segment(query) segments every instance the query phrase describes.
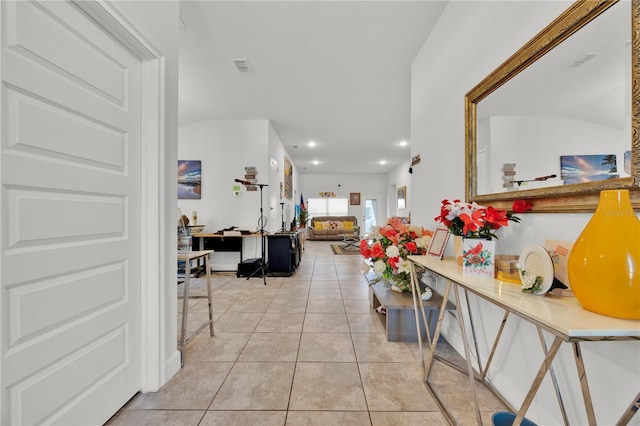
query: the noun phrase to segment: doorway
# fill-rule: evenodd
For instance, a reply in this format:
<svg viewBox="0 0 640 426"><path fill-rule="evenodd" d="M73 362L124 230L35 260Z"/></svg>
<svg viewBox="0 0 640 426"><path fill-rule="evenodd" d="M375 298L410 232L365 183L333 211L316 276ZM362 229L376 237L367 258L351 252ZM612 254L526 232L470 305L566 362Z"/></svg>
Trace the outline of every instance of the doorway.
<svg viewBox="0 0 640 426"><path fill-rule="evenodd" d="M371 231L372 227L379 226L380 222L379 207L380 205L378 196L365 196L362 204L362 218L361 235L368 235Z"/></svg>

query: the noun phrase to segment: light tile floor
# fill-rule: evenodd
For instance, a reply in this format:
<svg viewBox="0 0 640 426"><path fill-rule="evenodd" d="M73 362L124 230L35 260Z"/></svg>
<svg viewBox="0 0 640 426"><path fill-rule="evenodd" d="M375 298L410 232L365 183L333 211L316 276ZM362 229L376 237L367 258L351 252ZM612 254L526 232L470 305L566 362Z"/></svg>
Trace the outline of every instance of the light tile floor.
<svg viewBox="0 0 640 426"><path fill-rule="evenodd" d="M215 335L210 337L207 328L187 347L184 366L159 392L138 394L109 421L107 425L261 425L442 425L447 423L422 381L417 343L387 342L380 320L369 305L369 287L359 270L361 259L358 255L334 255L328 242L307 241L299 269L290 277L267 277L267 286L258 278L237 278L232 274L213 274ZM429 380L453 414L456 424L476 424L467 376L436 362ZM493 412L506 410L503 404L484 388L478 387L484 425L490 423ZM206 299L192 299L189 304L188 331L193 331L208 318ZM192 294L206 294L205 279L192 280ZM450 349L447 356L455 360L457 354Z"/></svg>

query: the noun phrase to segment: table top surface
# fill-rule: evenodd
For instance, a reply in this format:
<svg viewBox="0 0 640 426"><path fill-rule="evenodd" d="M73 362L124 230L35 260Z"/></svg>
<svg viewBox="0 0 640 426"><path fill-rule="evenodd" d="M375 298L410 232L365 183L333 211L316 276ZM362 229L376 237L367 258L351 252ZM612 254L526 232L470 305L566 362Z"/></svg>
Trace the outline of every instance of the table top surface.
<svg viewBox="0 0 640 426"><path fill-rule="evenodd" d="M198 233L196 234L192 234L193 237L202 238L231 238L254 237L258 237L262 234L258 233L245 234L233 235L227 235L215 233ZM264 231L264 235L268 235L268 231Z"/></svg>
<svg viewBox="0 0 640 426"><path fill-rule="evenodd" d="M192 260L207 256L208 255L212 254L215 252L213 250L193 251L182 251L178 250L178 260L183 261L188 260Z"/></svg>
<svg viewBox="0 0 640 426"><path fill-rule="evenodd" d="M535 323L566 340L606 340L611 337L616 338L640 338L640 320L621 319L598 314L584 309L574 296L556 296L548 294L540 296L522 292L520 285L494 279L463 277L462 269L453 258L446 258L442 260L428 256L408 256L409 260L428 269L437 274L456 283L483 298L512 312L518 316Z"/></svg>

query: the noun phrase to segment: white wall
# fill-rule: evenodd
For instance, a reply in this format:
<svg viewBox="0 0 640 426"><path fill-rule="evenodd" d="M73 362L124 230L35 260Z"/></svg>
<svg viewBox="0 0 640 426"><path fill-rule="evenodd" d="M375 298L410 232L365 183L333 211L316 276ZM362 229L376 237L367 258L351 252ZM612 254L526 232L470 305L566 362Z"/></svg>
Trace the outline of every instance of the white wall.
<svg viewBox="0 0 640 426"><path fill-rule="evenodd" d="M295 206L296 198L280 200L279 183L284 181L284 157L288 155L278 136L271 125L267 120L208 120L180 126L178 150L179 160L200 160L202 169L202 191L200 200L178 200L177 205L190 218L194 210L198 212L198 223L206 226L204 232L213 233L233 226L254 231L259 229L260 208L267 221L265 231L272 232L279 230L281 222L281 209L280 202L285 202L285 219L290 222ZM216 252L211 260L214 270L235 270L240 259L237 253ZM264 185L261 204L260 191L249 191L234 179L244 180L245 166L255 166L257 171L256 182ZM244 239L244 258L256 258L261 256L259 237ZM294 193L297 193L297 169L293 166ZM242 186L238 196L234 194L233 186ZM272 157L277 163L277 168L271 164Z"/></svg>
<svg viewBox="0 0 640 426"><path fill-rule="evenodd" d="M178 160L200 160L202 169L202 191L200 200L177 200L178 207L190 218L193 210L198 211L198 223L206 226L204 232L214 233L220 230L234 226L253 231L257 229L260 215L260 191L249 191L233 179L244 179L244 166L255 166L257 171L256 179L258 183L269 183L268 131L269 125L268 120L208 120L179 127ZM235 270L239 261L239 254L218 252L212 258L213 268L217 270ZM244 238L244 258L260 257L258 238ZM272 187L268 186L263 189L263 210L265 217L270 217L268 204ZM233 186L242 186L238 196L234 195Z"/></svg>
<svg viewBox="0 0 640 426"><path fill-rule="evenodd" d="M524 180L556 173L557 177L546 181L524 183L520 188L527 189L563 185L560 170L560 156L565 155L616 154L618 161L618 172L622 176L624 151L629 149L628 138L621 129L563 117L543 115L537 116L493 117L483 122L490 127L491 153L488 171L491 176L490 181L492 186L487 193L503 192L502 165L506 163L516 163L516 174L515 179ZM506 149L516 141L522 148L517 150ZM607 141L607 149L602 149L602 141Z"/></svg>
<svg viewBox="0 0 640 426"><path fill-rule="evenodd" d="M428 227L438 213L441 199L464 198L464 97L466 93L553 19L568 7L568 2L522 2L461 1L449 3L435 28L414 61L412 69L412 155L421 154L422 163L412 169L412 189L409 193L412 221ZM640 380L640 366L637 342L608 342L604 343L583 343L582 348L598 424L614 424L637 393ZM514 406L519 406L542 360L542 355L537 334L532 326L511 317L493 362L494 368L489 374L492 381ZM524 214L520 224L513 224L499 233L498 253L519 253L527 245L544 243L545 237L575 241L592 214ZM555 362L571 424L587 424L571 347L564 344ZM470 297L483 360L486 359L503 313L496 307ZM553 390L546 379L527 416L539 424L562 424ZM461 352L460 340L451 316L447 314L444 334ZM632 424L640 424L640 416L635 416ZM443 292L443 284L439 284L438 291Z"/></svg>
<svg viewBox="0 0 640 426"><path fill-rule="evenodd" d="M399 216L404 217L408 217L412 209L411 197L414 190L411 179L411 175L408 171L410 166L411 161L409 158L408 160L387 174L387 194L388 199L387 208L387 217ZM402 187L406 185L406 207L402 209L397 209L397 189ZM413 222L411 223L418 225L422 225L421 223Z"/></svg>
<svg viewBox="0 0 640 426"><path fill-rule="evenodd" d="M300 203L300 197L299 182L300 176L297 168L270 122L269 125L269 162L275 160L278 168L274 168L270 163L270 176L269 184L271 188L269 205L270 207L270 230L280 230L282 221L282 208L281 203L284 203L284 215L285 229L289 231L291 222L295 216L295 206ZM280 184L283 184L285 178L284 173L285 156L289 159L292 165L293 169L292 179L293 183L293 189L291 199L284 197L284 189L281 198Z"/></svg>

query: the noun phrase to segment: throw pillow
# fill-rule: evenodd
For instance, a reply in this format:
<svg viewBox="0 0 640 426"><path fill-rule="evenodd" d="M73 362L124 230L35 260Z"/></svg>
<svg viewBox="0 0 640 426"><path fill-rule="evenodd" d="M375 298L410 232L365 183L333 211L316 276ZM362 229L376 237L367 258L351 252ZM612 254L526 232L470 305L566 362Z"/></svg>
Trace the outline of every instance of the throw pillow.
<svg viewBox="0 0 640 426"><path fill-rule="evenodd" d="M343 230L344 228L344 223L342 221L338 221L340 222L337 222L337 229L339 230Z"/></svg>
<svg viewBox="0 0 640 426"><path fill-rule="evenodd" d="M344 230L348 230L352 231L354 226L354 222L350 221L345 221L343 222Z"/></svg>
<svg viewBox="0 0 640 426"><path fill-rule="evenodd" d="M319 221L315 222L314 223L314 228L321 230L328 229L326 225L326 222L322 222Z"/></svg>
<svg viewBox="0 0 640 426"><path fill-rule="evenodd" d="M326 229L338 229L338 222L334 221L328 221L327 224L328 224L328 228Z"/></svg>

